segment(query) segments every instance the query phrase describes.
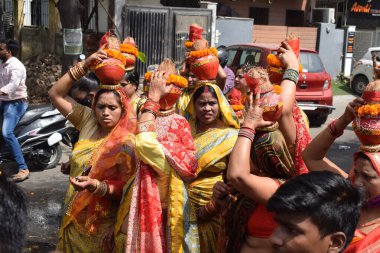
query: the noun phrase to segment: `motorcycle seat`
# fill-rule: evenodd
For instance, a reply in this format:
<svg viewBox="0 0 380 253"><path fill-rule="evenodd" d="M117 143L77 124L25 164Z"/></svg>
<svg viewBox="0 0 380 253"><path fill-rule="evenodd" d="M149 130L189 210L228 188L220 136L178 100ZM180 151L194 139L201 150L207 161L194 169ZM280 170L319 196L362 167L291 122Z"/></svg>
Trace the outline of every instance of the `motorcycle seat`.
<svg viewBox="0 0 380 253"><path fill-rule="evenodd" d="M43 104L41 105L29 105L28 109L20 120L18 124L18 126L23 125L27 125L34 121L38 118L44 113L48 111L52 110L55 108L50 104Z"/></svg>

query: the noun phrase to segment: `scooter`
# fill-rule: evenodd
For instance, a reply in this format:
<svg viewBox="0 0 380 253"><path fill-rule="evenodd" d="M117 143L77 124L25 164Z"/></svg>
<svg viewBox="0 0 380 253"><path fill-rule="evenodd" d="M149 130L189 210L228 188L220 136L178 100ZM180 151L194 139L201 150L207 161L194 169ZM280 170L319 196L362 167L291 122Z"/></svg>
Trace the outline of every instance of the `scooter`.
<svg viewBox="0 0 380 253"><path fill-rule="evenodd" d="M43 170L55 167L61 159L62 153L61 142L68 146L71 146L71 137L75 131L75 129L58 110L54 108L51 104L45 104L43 105L30 105L25 113L17 125L14 132L16 137L19 142L25 159L29 169L36 170ZM0 137L0 166L8 162L13 161L13 157L6 145L2 137Z"/></svg>

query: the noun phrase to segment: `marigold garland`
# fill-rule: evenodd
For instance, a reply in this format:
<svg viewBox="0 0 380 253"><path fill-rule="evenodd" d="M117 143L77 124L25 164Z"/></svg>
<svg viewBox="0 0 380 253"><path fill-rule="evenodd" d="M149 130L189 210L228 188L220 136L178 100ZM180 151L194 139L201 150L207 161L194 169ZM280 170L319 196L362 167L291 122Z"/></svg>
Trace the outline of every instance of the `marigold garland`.
<svg viewBox="0 0 380 253"><path fill-rule="evenodd" d="M126 57L119 51L115 49L105 49L104 51L106 52L108 57L116 59L121 61L123 65L126 65Z"/></svg>
<svg viewBox="0 0 380 253"><path fill-rule="evenodd" d="M217 57L217 49L213 47L205 49L202 50L192 51L189 53L189 57L191 61L195 60L195 59L210 55L213 55Z"/></svg>
<svg viewBox="0 0 380 253"><path fill-rule="evenodd" d="M243 110L244 109L244 105L239 104L237 105L231 105L231 108L235 111Z"/></svg>
<svg viewBox="0 0 380 253"><path fill-rule="evenodd" d="M130 44L126 43L124 43L120 45L120 50L121 52L131 54L135 56L136 58L138 55L138 49L134 46Z"/></svg>
<svg viewBox="0 0 380 253"><path fill-rule="evenodd" d="M277 56L277 55L272 54L268 54L267 57L267 62L269 66L277 68L282 68L284 67L281 61ZM303 72L303 68L302 64L299 64L299 73Z"/></svg>
<svg viewBox="0 0 380 253"><path fill-rule="evenodd" d="M166 81L167 86L168 85L173 84L177 86L182 88L186 88L188 87L188 83L187 79L181 76L176 75L172 74L171 73ZM152 76L153 72L146 72L144 76L145 81L150 81Z"/></svg>
<svg viewBox="0 0 380 253"><path fill-rule="evenodd" d="M274 92L277 94L280 94L282 90L282 89L280 85L273 85Z"/></svg>
<svg viewBox="0 0 380 253"><path fill-rule="evenodd" d="M188 41L185 42L185 47L188 48L192 48L193 44L193 42L188 40Z"/></svg>
<svg viewBox="0 0 380 253"><path fill-rule="evenodd" d="M369 104L361 106L357 108L356 107L359 117L368 116L378 116L380 113L380 104Z"/></svg>
<svg viewBox="0 0 380 253"><path fill-rule="evenodd" d="M267 59L268 66L269 65L275 67L282 67L282 63L281 61L276 55L272 54L268 54Z"/></svg>

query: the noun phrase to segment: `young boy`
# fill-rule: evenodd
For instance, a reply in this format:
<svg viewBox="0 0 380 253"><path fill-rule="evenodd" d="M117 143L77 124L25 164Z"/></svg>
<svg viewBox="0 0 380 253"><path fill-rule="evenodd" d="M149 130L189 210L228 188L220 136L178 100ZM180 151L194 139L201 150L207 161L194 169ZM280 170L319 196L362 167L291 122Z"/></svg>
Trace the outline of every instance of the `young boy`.
<svg viewBox="0 0 380 253"><path fill-rule="evenodd" d="M361 196L358 190L353 187L350 182L345 179L340 175L325 171L320 171L301 175L294 178L283 184L270 199L267 204L267 210L275 212L275 219L278 225L271 238L275 252L288 253L323 253L342 252L352 239L359 219L361 204Z"/></svg>

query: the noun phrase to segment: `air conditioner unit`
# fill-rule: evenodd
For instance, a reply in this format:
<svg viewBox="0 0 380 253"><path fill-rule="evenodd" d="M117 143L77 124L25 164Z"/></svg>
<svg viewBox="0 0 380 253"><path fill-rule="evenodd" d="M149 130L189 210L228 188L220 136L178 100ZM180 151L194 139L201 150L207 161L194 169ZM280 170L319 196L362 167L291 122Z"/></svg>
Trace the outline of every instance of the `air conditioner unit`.
<svg viewBox="0 0 380 253"><path fill-rule="evenodd" d="M335 23L335 9L333 8L313 8L312 11L312 23Z"/></svg>

